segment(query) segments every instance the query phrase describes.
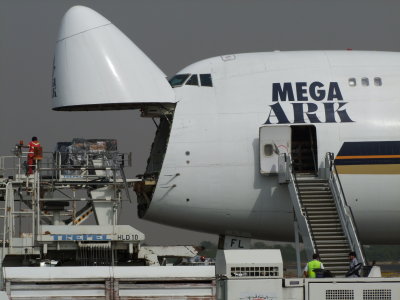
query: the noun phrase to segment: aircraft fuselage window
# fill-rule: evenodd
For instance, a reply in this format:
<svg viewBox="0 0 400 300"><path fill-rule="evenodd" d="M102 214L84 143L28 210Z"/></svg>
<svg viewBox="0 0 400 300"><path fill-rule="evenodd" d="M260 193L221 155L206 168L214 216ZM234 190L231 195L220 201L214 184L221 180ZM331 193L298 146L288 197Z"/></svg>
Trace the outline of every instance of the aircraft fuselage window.
<svg viewBox="0 0 400 300"><path fill-rule="evenodd" d="M180 74L176 75L168 81L172 87L175 87L182 86L190 75L191 74Z"/></svg>
<svg viewBox="0 0 400 300"><path fill-rule="evenodd" d="M200 76L201 86L205 86L212 87L213 85L212 86L212 81L211 74L200 74Z"/></svg>
<svg viewBox="0 0 400 300"><path fill-rule="evenodd" d="M199 84L198 78L197 74L195 74L191 76L189 80L184 84L186 85L193 85L198 86Z"/></svg>
<svg viewBox="0 0 400 300"><path fill-rule="evenodd" d="M356 79L354 78L349 78L348 82L350 87L355 87L356 85Z"/></svg>
<svg viewBox="0 0 400 300"><path fill-rule="evenodd" d="M379 77L375 77L374 80L374 85L377 86L382 86L382 79Z"/></svg>
<svg viewBox="0 0 400 300"><path fill-rule="evenodd" d="M273 153L273 145L271 144L265 144L264 147L264 152L265 156L271 156Z"/></svg>
<svg viewBox="0 0 400 300"><path fill-rule="evenodd" d="M364 76L361 80L362 86L369 86L369 79L365 77Z"/></svg>

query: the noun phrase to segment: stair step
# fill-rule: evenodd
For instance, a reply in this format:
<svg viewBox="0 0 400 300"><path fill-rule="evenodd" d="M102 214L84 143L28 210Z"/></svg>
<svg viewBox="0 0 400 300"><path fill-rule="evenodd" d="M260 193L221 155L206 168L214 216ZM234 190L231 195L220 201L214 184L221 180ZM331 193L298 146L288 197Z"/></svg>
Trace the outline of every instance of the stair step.
<svg viewBox="0 0 400 300"><path fill-rule="evenodd" d="M321 217L325 216L330 218L337 217L337 214L336 214L330 210L325 211L321 210L312 211L308 210L307 211L303 211L303 213L307 213L307 215L309 215L311 219L314 217Z"/></svg>
<svg viewBox="0 0 400 300"><path fill-rule="evenodd" d="M325 264L330 265L340 265L347 266L349 265L348 258L340 257L328 257L322 258L321 256L321 260L325 266Z"/></svg>
<svg viewBox="0 0 400 300"><path fill-rule="evenodd" d="M344 257L328 257L322 258L321 256L321 260L324 264L332 266L340 266L347 267L349 266L349 262L348 258Z"/></svg>
<svg viewBox="0 0 400 300"><path fill-rule="evenodd" d="M335 207L336 207L335 202L334 203L333 199L329 199L313 198L303 198L302 197L301 202L304 206L320 204L323 205L327 205L325 204L331 205Z"/></svg>
<svg viewBox="0 0 400 300"><path fill-rule="evenodd" d="M296 178L298 182L298 184L311 183L324 183L328 184L328 181L325 179L320 179L312 176L311 178L308 176L301 176L297 175Z"/></svg>
<svg viewBox="0 0 400 300"><path fill-rule="evenodd" d="M340 257L344 259L344 258L348 260L348 252L343 252L333 251L335 252L331 252L319 253L322 260L323 257L324 258L336 257Z"/></svg>
<svg viewBox="0 0 400 300"><path fill-rule="evenodd" d="M320 185L329 185L328 181L327 180L311 178L297 178L297 185L305 185L309 184Z"/></svg>
<svg viewBox="0 0 400 300"><path fill-rule="evenodd" d="M318 249L318 253L321 255L330 254L338 252L343 253L348 253L350 252L350 248L321 248L319 245Z"/></svg>
<svg viewBox="0 0 400 300"><path fill-rule="evenodd" d="M337 224L333 226L331 226L328 224L318 224L320 223L314 224L309 222L309 226L312 228L313 232L336 232L340 231L343 232L342 228L340 224Z"/></svg>
<svg viewBox="0 0 400 300"><path fill-rule="evenodd" d="M345 237L342 231L341 230L333 231L318 231L313 230L312 229L313 235L317 240L321 237L330 237L339 236L345 238Z"/></svg>
<svg viewBox="0 0 400 300"><path fill-rule="evenodd" d="M334 205L335 205L335 203L334 199L330 196L320 195L322 196L314 195L306 195L308 196L303 196L299 197L300 203L304 204L311 203L330 203Z"/></svg>
<svg viewBox="0 0 400 300"><path fill-rule="evenodd" d="M320 218L324 217L324 216L328 218L332 218L337 217L337 216L338 215L331 211L326 211L318 210L314 211L306 210L308 211L303 211L303 214L309 216L310 220L313 220L313 218Z"/></svg>
<svg viewBox="0 0 400 300"><path fill-rule="evenodd" d="M327 261L323 261L324 267L331 270L338 270L347 271L349 268L349 262L336 263L334 262Z"/></svg>
<svg viewBox="0 0 400 300"><path fill-rule="evenodd" d="M304 197L304 196L300 199L302 203L311 203L316 202L331 203L335 203L334 199L331 197L317 197L311 196Z"/></svg>
<svg viewBox="0 0 400 300"><path fill-rule="evenodd" d="M315 215L320 216L318 215L323 214L325 217L328 213L328 215L332 215L332 217L338 216L337 211L331 208L327 207L320 208L318 207L312 207L308 208L304 208L302 209L303 213L306 213L312 217L317 216Z"/></svg>
<svg viewBox="0 0 400 300"><path fill-rule="evenodd" d="M329 214L333 216L337 216L337 214L332 209L328 207L324 208L316 207L310 207L312 208L302 209L303 216L304 215L308 215L309 217L310 215L311 221L313 217L317 215L317 216L322 215L327 216L325 215Z"/></svg>
<svg viewBox="0 0 400 300"><path fill-rule="evenodd" d="M336 206L332 203L322 203L316 202L318 203L303 203L302 208L305 209L314 209L320 207L322 209L329 209L327 208L337 211Z"/></svg>
<svg viewBox="0 0 400 300"><path fill-rule="evenodd" d="M303 199L307 198L311 198L311 199L316 197L317 196L328 198L329 197L333 199L332 197L332 193L329 191L315 191L315 189L312 190L314 191L306 191L299 189L298 192L299 196Z"/></svg>
<svg viewBox="0 0 400 300"><path fill-rule="evenodd" d="M340 221L337 216L331 217L329 219L325 216L311 215L308 220L310 222L308 223L319 224L341 224Z"/></svg>
<svg viewBox="0 0 400 300"><path fill-rule="evenodd" d="M304 205L303 210L311 211L318 210L325 210L336 211L336 207L334 205L330 204L320 205L322 204L316 204L312 205Z"/></svg>
<svg viewBox="0 0 400 300"><path fill-rule="evenodd" d="M320 230L321 230L324 228L325 228L329 231L337 229L343 229L339 220L328 222L329 221L322 222L318 222L321 220L318 219L316 220L308 220L308 224L314 228ZM315 221L319 221L317 222Z"/></svg>
<svg viewBox="0 0 400 300"><path fill-rule="evenodd" d="M305 191L309 191L313 190L324 191L330 190L330 188L329 184L323 184L317 183L319 184L311 183L298 183L296 186L298 190Z"/></svg>
<svg viewBox="0 0 400 300"><path fill-rule="evenodd" d="M318 219L316 220L308 220L308 224L313 228L335 228L340 227L341 229L341 224L338 220L334 222L323 222L323 220Z"/></svg>
<svg viewBox="0 0 400 300"><path fill-rule="evenodd" d="M322 247L326 248L329 246L332 248L336 248L341 247L345 248L348 247L348 243L346 239L340 239L338 240L317 240L316 243L319 249L320 248ZM344 246L346 246L347 247L342 247Z"/></svg>
<svg viewBox="0 0 400 300"><path fill-rule="evenodd" d="M305 197L301 197L300 200L301 203L308 203L303 201L307 201L310 202L313 201L330 202L334 203L334 201L332 197L328 197L322 196L323 197L313 196L309 196Z"/></svg>
<svg viewBox="0 0 400 300"><path fill-rule="evenodd" d="M327 237L326 238L338 237L345 238L345 237L342 231L314 231L313 229L313 234L316 239Z"/></svg>
<svg viewBox="0 0 400 300"><path fill-rule="evenodd" d="M323 255L327 254L331 255L332 254L341 253L339 254L344 255L346 252L347 254L350 252L350 248L346 247L334 247L330 248L322 247L321 246L320 244L317 248L318 249L318 253L323 256Z"/></svg>
<svg viewBox="0 0 400 300"><path fill-rule="evenodd" d="M304 178L304 179L299 180L295 183L299 186L328 186L329 188L329 182L325 180L312 179L308 179Z"/></svg>
<svg viewBox="0 0 400 300"><path fill-rule="evenodd" d="M298 187L298 191L302 194L331 194L331 192L328 188L322 187L300 187L302 186Z"/></svg>
<svg viewBox="0 0 400 300"><path fill-rule="evenodd" d="M299 192L321 192L319 193L331 192L330 187L327 185L312 185L309 184L305 185L297 185L297 188Z"/></svg>
<svg viewBox="0 0 400 300"><path fill-rule="evenodd" d="M324 193L328 192L331 193L331 191L329 185L313 185L307 184L305 185L298 185L296 186L299 192L313 192Z"/></svg>
<svg viewBox="0 0 400 300"><path fill-rule="evenodd" d="M345 236L339 235L318 235L314 234L315 239L319 242L326 241L341 241L343 240L347 242L347 238Z"/></svg>
<svg viewBox="0 0 400 300"><path fill-rule="evenodd" d="M349 266L349 264L348 260L338 259L340 260L330 259L326 259L328 258L322 259L321 257L321 261L327 269L328 268L335 267L345 269L343 270L348 270Z"/></svg>
<svg viewBox="0 0 400 300"><path fill-rule="evenodd" d="M331 248L337 248L341 247L344 248L348 247L348 242L346 238L341 238L337 239L332 239L328 240L324 239L317 239L315 242L319 248L321 247L328 248L328 246L331 246Z"/></svg>
<svg viewBox="0 0 400 300"><path fill-rule="evenodd" d="M326 218L326 216L322 216L312 215L314 216L310 216L309 222L310 221L314 223L325 223L330 224L339 223L340 225L340 221L338 217L339 216L337 216L330 218Z"/></svg>
<svg viewBox="0 0 400 300"><path fill-rule="evenodd" d="M326 232L341 231L343 234L343 232L342 228L340 224L338 224L334 226L329 226L329 224L322 224L318 223L316 224L312 223L308 223L309 227L311 228L313 232L317 233L318 232Z"/></svg>
<svg viewBox="0 0 400 300"><path fill-rule="evenodd" d="M313 188L309 188L305 189L303 188L299 188L299 191L301 195L316 195L314 194L321 195L330 195L332 194L330 190L325 188L320 189L320 188L315 187Z"/></svg>
<svg viewBox="0 0 400 300"><path fill-rule="evenodd" d="M305 177L300 176L296 176L297 182L300 183L308 182L309 183L328 183L328 181L327 179L323 179L315 177L309 177L303 176Z"/></svg>
<svg viewBox="0 0 400 300"><path fill-rule="evenodd" d="M340 220L335 221L331 221L329 222L325 221L325 222L321 219L318 219L314 220L308 220L308 224L313 228L335 228L340 227L341 229L341 223L338 221Z"/></svg>
<svg viewBox="0 0 400 300"><path fill-rule="evenodd" d="M332 209L336 210L336 206L331 203L322 203L318 202L316 203L309 203L303 204L303 209L307 210L312 209L318 208L325 209Z"/></svg>
<svg viewBox="0 0 400 300"><path fill-rule="evenodd" d="M309 204L316 203L316 204L320 203L322 204L324 203L334 205L336 208L336 205L333 199L332 198L320 197L303 197L300 199L300 203L305 206L306 206Z"/></svg>
<svg viewBox="0 0 400 300"><path fill-rule="evenodd" d="M308 195L300 197L302 201L303 200L314 200L312 199L321 200L329 200L333 201L333 199L331 195Z"/></svg>
<svg viewBox="0 0 400 300"><path fill-rule="evenodd" d="M327 233L325 234L337 233L335 234L340 233L340 235L344 235L343 231L341 227L333 227L327 228L321 227L313 228L311 225L311 228L314 234L322 234Z"/></svg>
<svg viewBox="0 0 400 300"><path fill-rule="evenodd" d="M329 232L338 231L342 231L342 227L339 225L332 226L328 226L324 225L324 227L320 226L315 227L313 226L312 225L313 232Z"/></svg>
<svg viewBox="0 0 400 300"><path fill-rule="evenodd" d="M330 190L330 188L329 184L321 183L299 183L296 185L299 190L311 190L315 189L322 190Z"/></svg>

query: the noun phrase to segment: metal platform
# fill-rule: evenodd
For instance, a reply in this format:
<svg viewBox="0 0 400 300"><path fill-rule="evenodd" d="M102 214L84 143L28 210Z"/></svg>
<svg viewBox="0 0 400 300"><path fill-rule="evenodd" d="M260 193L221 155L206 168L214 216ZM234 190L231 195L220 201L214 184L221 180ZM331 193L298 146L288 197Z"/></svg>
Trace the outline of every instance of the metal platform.
<svg viewBox="0 0 400 300"><path fill-rule="evenodd" d="M128 266L147 265L158 266L164 257L194 257L198 252L191 246L157 247L140 246L145 237L143 233L129 225L120 225L118 217L124 201L131 201L129 193L137 179L126 178L124 168L131 166L131 154L117 152L117 141L108 139L75 139L71 142L58 143L55 152L42 153L33 166L26 166L25 160L27 153L22 151L22 145L16 145L13 155L0 157L0 215L2 219L0 262L3 267L25 267L50 266L64 267L95 266ZM34 168L33 174L27 174L28 167ZM5 283L0 279L0 284Z"/></svg>

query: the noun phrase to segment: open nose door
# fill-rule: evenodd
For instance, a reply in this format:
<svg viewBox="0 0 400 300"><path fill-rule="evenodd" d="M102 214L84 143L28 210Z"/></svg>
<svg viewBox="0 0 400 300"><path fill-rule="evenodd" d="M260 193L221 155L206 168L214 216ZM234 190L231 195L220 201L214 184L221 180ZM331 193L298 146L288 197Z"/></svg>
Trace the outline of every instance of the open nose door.
<svg viewBox="0 0 400 300"><path fill-rule="evenodd" d="M68 10L64 16L60 27L56 46L53 69L52 88L53 110L88 110L129 109L142 107L149 104L161 104L167 107L175 102L175 94L168 82L164 73L126 36L108 20L96 12L86 7L76 6Z"/></svg>
<svg viewBox="0 0 400 300"><path fill-rule="evenodd" d="M267 125L260 127L259 133L260 159L260 173L266 175L279 173L278 159L280 154L287 154L291 152L291 126L275 126Z"/></svg>

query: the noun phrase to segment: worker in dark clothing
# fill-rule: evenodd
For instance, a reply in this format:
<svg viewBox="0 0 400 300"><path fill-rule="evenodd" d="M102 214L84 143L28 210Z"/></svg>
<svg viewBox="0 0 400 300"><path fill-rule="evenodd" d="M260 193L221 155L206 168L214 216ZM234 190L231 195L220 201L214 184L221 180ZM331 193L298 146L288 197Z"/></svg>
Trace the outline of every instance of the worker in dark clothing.
<svg viewBox="0 0 400 300"><path fill-rule="evenodd" d="M361 265L358 261L356 257L356 253L353 251L349 253L349 258L350 262L349 266L349 270L346 275L346 277L360 277L359 272Z"/></svg>
<svg viewBox="0 0 400 300"><path fill-rule="evenodd" d="M312 278L316 278L316 275L315 270L318 269L324 269L324 267L322 263L320 262L320 258L318 254L313 254L313 259L307 263L305 268L304 271L304 277Z"/></svg>

